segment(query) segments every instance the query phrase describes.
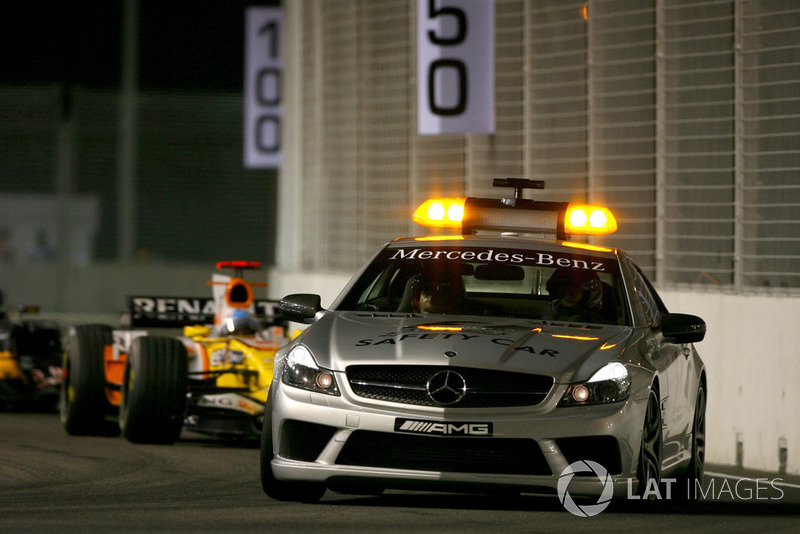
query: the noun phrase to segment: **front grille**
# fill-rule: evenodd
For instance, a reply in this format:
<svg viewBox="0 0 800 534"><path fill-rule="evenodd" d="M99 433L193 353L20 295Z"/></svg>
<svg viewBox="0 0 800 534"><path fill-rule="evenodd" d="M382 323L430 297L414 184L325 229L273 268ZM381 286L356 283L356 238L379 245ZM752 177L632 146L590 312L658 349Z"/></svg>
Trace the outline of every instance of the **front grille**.
<svg viewBox="0 0 800 534"><path fill-rule="evenodd" d="M545 399L554 382L552 377L540 375L460 367L407 365L355 365L347 367L346 372L352 390L359 397L383 401L424 406L440 406L427 395L426 386L429 380L440 371L448 370L456 372L463 377L467 390L462 400L449 406L455 408L494 408L537 405Z"/></svg>
<svg viewBox="0 0 800 534"><path fill-rule="evenodd" d="M440 437L405 435L358 430L352 433L337 458L336 464L368 467L427 471L496 474L551 475L551 471L536 441L529 439L480 438L458 437Z"/></svg>

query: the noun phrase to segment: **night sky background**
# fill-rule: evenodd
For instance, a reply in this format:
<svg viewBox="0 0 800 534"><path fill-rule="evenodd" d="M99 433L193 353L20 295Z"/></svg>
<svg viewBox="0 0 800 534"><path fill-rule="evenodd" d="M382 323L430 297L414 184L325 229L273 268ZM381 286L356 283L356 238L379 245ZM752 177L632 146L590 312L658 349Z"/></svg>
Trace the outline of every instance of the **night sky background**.
<svg viewBox="0 0 800 534"><path fill-rule="evenodd" d="M119 0L3 0L0 4L0 84L65 84L95 87L111 88L120 86L120 61L123 1ZM143 90L241 91L243 87L244 25L244 9L250 5L265 6L281 5L279 1L211 0L139 0L139 87Z"/></svg>

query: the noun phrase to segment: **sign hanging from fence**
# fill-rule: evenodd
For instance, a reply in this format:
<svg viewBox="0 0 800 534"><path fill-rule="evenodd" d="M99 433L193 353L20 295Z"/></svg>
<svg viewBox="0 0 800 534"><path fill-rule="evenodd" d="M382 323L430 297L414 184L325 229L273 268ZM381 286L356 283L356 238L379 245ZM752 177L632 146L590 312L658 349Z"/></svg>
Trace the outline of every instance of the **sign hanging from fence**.
<svg viewBox="0 0 800 534"><path fill-rule="evenodd" d="M276 168L280 167L281 151L281 81L282 23L281 10L276 8L250 7L245 11L245 79L244 98L245 102L244 165L248 168Z"/></svg>
<svg viewBox="0 0 800 534"><path fill-rule="evenodd" d="M494 133L494 0L418 0L418 133L423 134L473 133Z"/></svg>

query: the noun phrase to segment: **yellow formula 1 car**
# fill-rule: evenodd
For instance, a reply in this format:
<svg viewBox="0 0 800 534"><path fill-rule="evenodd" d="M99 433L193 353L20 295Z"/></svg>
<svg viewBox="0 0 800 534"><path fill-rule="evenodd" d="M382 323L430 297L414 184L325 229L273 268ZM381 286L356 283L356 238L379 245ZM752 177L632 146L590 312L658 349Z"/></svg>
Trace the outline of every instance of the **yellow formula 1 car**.
<svg viewBox="0 0 800 534"><path fill-rule="evenodd" d="M62 377L61 364L62 347L61 342L61 327L56 323L49 320L25 318L29 314L35 314L40 311L37 306L19 306L13 319L7 315L2 306L3 296L0 292L0 409L11 409L52 411L56 405Z"/></svg>
<svg viewBox="0 0 800 534"><path fill-rule="evenodd" d="M70 328L64 360L64 380L61 392L61 420L68 434L99 435L122 433L129 441L141 443L172 443L179 437L183 427L210 435L241 438L259 435L269 386L272 380L274 352L287 342L286 327L275 302L254 299L253 288L267 284L246 281L242 276L243 270L259 268L258 262L219 262L216 269L234 269L234 276L215 273L210 282L214 298L150 297L129 297L129 328L115 330L105 325L83 325ZM141 327L183 328L182 335L154 334Z"/></svg>

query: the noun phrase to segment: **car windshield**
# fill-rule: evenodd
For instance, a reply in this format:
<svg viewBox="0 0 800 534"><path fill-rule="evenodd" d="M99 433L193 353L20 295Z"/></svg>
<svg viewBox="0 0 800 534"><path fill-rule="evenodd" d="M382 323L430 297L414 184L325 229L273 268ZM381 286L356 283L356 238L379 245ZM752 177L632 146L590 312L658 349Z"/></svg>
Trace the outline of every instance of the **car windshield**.
<svg viewBox="0 0 800 534"><path fill-rule="evenodd" d="M474 315L606 324L627 324L623 286L620 280L618 263L614 257L593 254L589 251L544 250L468 247L430 247L410 246L406 248L386 248L366 269L337 306L337 310L403 313Z"/></svg>

